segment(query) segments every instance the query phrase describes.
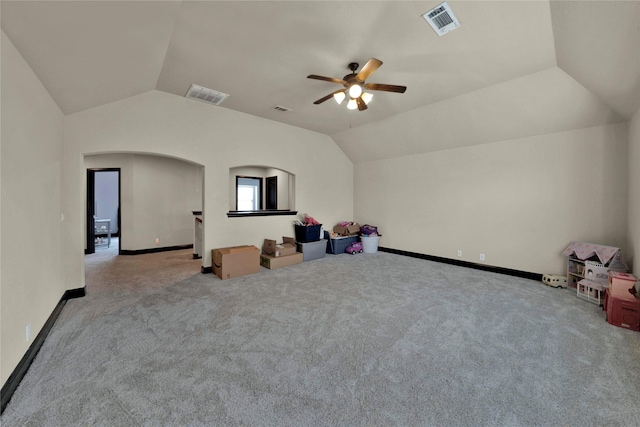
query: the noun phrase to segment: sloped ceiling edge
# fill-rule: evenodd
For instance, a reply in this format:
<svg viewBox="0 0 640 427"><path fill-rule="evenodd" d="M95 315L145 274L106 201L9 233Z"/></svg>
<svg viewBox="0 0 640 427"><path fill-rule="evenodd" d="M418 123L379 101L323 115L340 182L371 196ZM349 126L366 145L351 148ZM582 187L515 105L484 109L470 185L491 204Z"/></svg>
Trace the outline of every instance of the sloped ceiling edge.
<svg viewBox="0 0 640 427"><path fill-rule="evenodd" d="M413 110L387 119L335 134L332 138L354 163L364 162L519 138L623 122L627 120L557 66L549 69Z"/></svg>
<svg viewBox="0 0 640 427"><path fill-rule="evenodd" d="M627 119L631 118L640 107L640 1L561 1L551 0L550 5L553 32L558 66L591 91Z"/></svg>

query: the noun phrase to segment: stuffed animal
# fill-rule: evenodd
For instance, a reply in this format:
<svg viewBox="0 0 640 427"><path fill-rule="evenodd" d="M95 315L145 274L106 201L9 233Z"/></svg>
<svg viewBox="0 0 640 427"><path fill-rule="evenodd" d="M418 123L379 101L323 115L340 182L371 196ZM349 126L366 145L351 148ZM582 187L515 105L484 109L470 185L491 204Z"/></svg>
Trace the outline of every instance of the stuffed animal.
<svg viewBox="0 0 640 427"><path fill-rule="evenodd" d="M304 214L304 224L308 226L309 225L319 225L321 224L312 217L306 214Z"/></svg>

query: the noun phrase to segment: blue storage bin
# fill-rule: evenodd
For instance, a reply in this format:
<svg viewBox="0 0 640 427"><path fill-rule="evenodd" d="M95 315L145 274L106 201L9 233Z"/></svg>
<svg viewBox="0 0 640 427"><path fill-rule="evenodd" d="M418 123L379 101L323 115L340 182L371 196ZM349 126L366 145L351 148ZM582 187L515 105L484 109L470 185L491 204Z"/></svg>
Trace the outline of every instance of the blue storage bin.
<svg viewBox="0 0 640 427"><path fill-rule="evenodd" d="M345 253L347 247L352 243L358 241L358 236L352 236L336 238L331 238L329 232L325 231L325 239L327 239L327 244L326 253L331 254L340 254Z"/></svg>
<svg viewBox="0 0 640 427"><path fill-rule="evenodd" d="M319 224L317 225L305 226L295 225L295 241L303 243L310 242L314 242L320 240L320 230L323 225Z"/></svg>

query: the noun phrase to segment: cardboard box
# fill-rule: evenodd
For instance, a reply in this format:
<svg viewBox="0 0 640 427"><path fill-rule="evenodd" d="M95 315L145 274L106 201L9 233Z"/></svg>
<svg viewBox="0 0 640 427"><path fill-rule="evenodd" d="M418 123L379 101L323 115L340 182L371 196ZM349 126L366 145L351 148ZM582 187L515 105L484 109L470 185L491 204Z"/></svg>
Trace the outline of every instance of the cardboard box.
<svg viewBox="0 0 640 427"><path fill-rule="evenodd" d="M325 257L326 253L327 241L328 240L322 239L316 242L306 242L308 243L297 242L297 247L299 252L303 253L303 258L305 262Z"/></svg>
<svg viewBox="0 0 640 427"><path fill-rule="evenodd" d="M260 250L254 246L245 245L241 246L213 249L212 252L212 267L213 273L217 275L221 280L257 273L260 271Z"/></svg>
<svg viewBox="0 0 640 427"><path fill-rule="evenodd" d="M293 253L295 254L277 257L273 256L264 254L260 255L260 265L269 269L273 269L287 266L302 263L303 261L303 254L298 252Z"/></svg>
<svg viewBox="0 0 640 427"><path fill-rule="evenodd" d="M360 231L360 225L356 223L352 225L342 227L337 225L333 227L334 232L343 236L348 236L357 235Z"/></svg>
<svg viewBox="0 0 640 427"><path fill-rule="evenodd" d="M270 255L276 257L285 256L293 254L297 251L295 239L291 237L283 237L283 243L276 243L276 240L265 239L262 249L262 254Z"/></svg>

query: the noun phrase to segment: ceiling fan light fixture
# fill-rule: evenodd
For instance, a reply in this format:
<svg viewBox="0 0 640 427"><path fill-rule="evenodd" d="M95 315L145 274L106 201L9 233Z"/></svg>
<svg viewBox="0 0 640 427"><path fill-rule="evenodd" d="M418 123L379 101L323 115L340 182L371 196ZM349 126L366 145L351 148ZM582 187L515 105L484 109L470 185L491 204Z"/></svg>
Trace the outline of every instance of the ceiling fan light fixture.
<svg viewBox="0 0 640 427"><path fill-rule="evenodd" d="M354 83L349 87L348 92L350 97L353 98L357 98L363 93L362 86L358 85L360 84Z"/></svg>
<svg viewBox="0 0 640 427"><path fill-rule="evenodd" d="M350 111L357 109L361 111L367 110L367 104L371 102L373 95L370 91L378 91L403 93L408 89L404 86L376 83L366 83L367 79L383 64L379 59L371 58L357 74L356 71L359 67L359 64L354 62L349 64L349 69L351 73L346 75L341 79L311 74L306 77L310 79L319 80L339 84L342 88L326 95L312 103L316 105L320 104L332 98L334 98L339 105L348 97L347 107Z"/></svg>

